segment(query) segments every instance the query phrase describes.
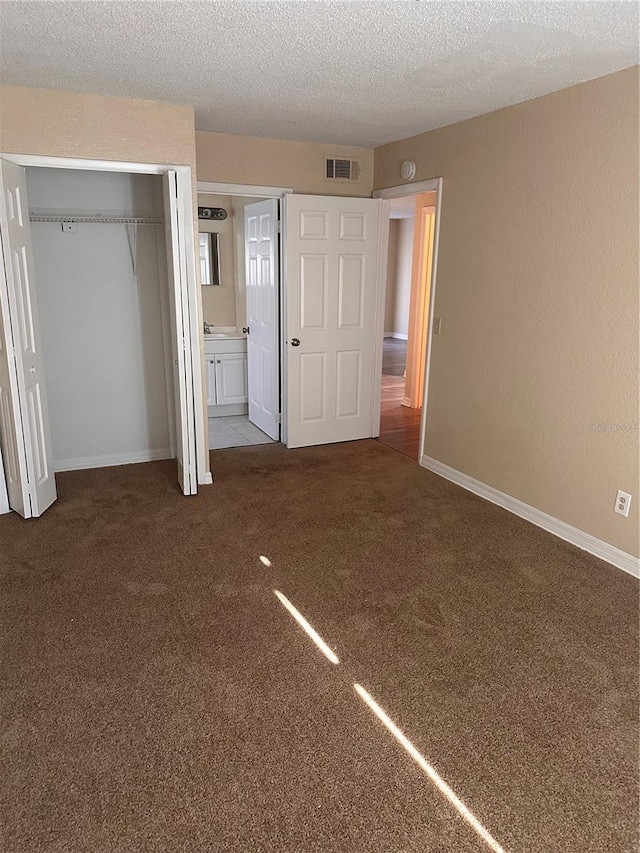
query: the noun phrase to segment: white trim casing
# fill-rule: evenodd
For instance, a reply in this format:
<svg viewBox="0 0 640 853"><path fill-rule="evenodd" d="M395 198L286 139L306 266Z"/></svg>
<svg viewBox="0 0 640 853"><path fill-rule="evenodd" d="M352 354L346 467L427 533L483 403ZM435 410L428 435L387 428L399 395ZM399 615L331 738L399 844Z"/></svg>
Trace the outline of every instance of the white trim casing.
<svg viewBox="0 0 640 853"><path fill-rule="evenodd" d="M281 197L286 194L293 193L293 189L289 188L236 184L220 182L197 181L197 192L204 194L217 194L256 197Z"/></svg>
<svg viewBox="0 0 640 853"><path fill-rule="evenodd" d="M433 340L433 323L434 319L438 261L439 241L442 201L443 179L439 177L432 182L436 184L437 197L436 198L431 273L429 304L427 318L427 337L426 342L423 398L419 444L419 454L423 453L425 446L427 415L429 398L428 394L430 377L432 344Z"/></svg>
<svg viewBox="0 0 640 853"><path fill-rule="evenodd" d="M443 178L435 178L424 181L390 187L373 191L372 198L390 199L403 197L433 191L438 189Z"/></svg>
<svg viewBox="0 0 640 853"><path fill-rule="evenodd" d="M374 325L374 355L373 374L374 378L371 402L371 437L378 437L380 433L381 409L381 386L383 359L383 347L387 277L389 236L389 220L391 209L390 202L386 200L381 200L379 210L377 272L376 297L376 303Z"/></svg>
<svg viewBox="0 0 640 853"><path fill-rule="evenodd" d="M420 465L438 475L530 522L539 527L626 572L636 577L640 577L640 559L609 544L542 511L504 493L429 456L421 455Z"/></svg>
<svg viewBox="0 0 640 853"><path fill-rule="evenodd" d="M191 170L188 166L165 165L135 162L103 160L96 160L68 157L59 157L40 155L29 155L2 152L2 158L24 167L32 166L90 171L105 171L160 175L171 169L177 171L186 169Z"/></svg>

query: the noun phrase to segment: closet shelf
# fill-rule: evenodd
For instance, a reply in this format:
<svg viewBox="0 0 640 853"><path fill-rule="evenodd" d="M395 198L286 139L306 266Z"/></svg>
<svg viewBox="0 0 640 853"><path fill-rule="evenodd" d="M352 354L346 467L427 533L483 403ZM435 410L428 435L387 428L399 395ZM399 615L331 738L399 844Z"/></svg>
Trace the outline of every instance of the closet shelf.
<svg viewBox="0 0 640 853"><path fill-rule="evenodd" d="M91 214L62 213L48 214L34 212L29 214L29 220L32 222L45 222L62 223L66 222L85 223L120 224L129 224L133 225L148 224L163 224L164 218L144 216L126 216Z"/></svg>

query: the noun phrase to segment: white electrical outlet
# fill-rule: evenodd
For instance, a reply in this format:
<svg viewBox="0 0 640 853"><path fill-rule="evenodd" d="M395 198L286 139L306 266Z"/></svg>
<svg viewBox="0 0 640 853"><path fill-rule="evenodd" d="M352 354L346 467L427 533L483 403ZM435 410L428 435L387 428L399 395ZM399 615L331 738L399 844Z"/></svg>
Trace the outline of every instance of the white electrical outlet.
<svg viewBox="0 0 640 853"><path fill-rule="evenodd" d="M632 495L619 490L618 489L614 510L617 513L625 517L628 517Z"/></svg>

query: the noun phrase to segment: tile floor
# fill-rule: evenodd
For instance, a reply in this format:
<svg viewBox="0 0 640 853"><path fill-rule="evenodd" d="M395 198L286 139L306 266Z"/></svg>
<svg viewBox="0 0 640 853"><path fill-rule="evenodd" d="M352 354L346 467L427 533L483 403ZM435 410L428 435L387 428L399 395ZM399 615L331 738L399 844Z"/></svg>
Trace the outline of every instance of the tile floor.
<svg viewBox="0 0 640 853"><path fill-rule="evenodd" d="M210 450L234 447L267 444L275 441L250 422L247 415L238 415L236 416L214 417L208 419L209 445Z"/></svg>

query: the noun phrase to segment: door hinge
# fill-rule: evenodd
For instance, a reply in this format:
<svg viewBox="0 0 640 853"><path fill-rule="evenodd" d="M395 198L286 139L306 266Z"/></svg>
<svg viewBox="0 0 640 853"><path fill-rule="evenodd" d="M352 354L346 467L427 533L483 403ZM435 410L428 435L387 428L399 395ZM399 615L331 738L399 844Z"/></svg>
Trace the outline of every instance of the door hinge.
<svg viewBox="0 0 640 853"><path fill-rule="evenodd" d="M277 423L280 424L282 423L282 417L281 413L278 413L277 418Z"/></svg>
<svg viewBox="0 0 640 853"><path fill-rule="evenodd" d="M276 223L276 232L279 233L281 232L281 220L277 220Z"/></svg>

